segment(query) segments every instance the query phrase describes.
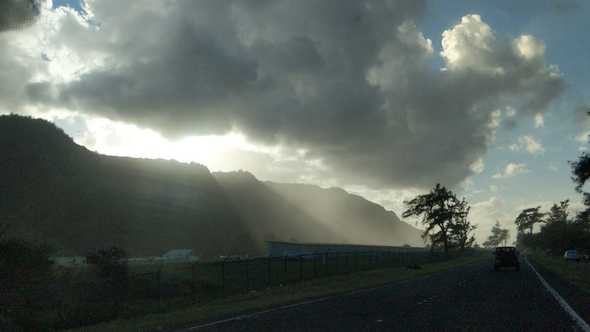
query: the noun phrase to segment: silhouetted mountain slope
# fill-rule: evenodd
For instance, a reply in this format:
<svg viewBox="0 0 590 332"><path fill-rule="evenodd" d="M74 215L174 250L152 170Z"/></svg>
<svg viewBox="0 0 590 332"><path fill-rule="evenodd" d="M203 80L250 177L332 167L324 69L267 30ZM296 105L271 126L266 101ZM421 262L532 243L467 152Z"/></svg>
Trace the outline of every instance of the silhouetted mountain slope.
<svg viewBox="0 0 590 332"><path fill-rule="evenodd" d="M140 159L99 155L78 145L59 128L47 121L12 115L0 117L0 222L9 222L13 234L50 243L66 255L83 255L89 250L114 245L120 246L134 256L158 255L170 249L191 248L203 258L213 258L220 255L241 254L258 255L264 253L264 240L400 245L405 244L420 245L419 230L399 221L394 213L364 199L339 189L322 189L316 186L260 182L249 173L241 172L211 174L206 167L198 164L186 164L172 161Z"/></svg>
<svg viewBox="0 0 590 332"><path fill-rule="evenodd" d="M21 235L50 242L67 254L83 254L88 250L116 244L134 255L159 255L164 251L176 248L192 248L202 257L212 257L222 254L256 253L256 245L220 186L204 166L161 160L151 160L104 156L91 152L76 144L62 131L47 121L11 115L0 117L0 218L8 221L13 231Z"/></svg>
<svg viewBox="0 0 590 332"><path fill-rule="evenodd" d="M421 236L421 231L402 221L392 212L359 196L351 194L339 188L324 189L314 185L296 184L290 184L266 182L267 186L291 203L322 223L338 237L342 237L349 242L353 243L383 245L398 245L409 244L415 246L424 246Z"/></svg>
<svg viewBox="0 0 590 332"><path fill-rule="evenodd" d="M251 231L251 236L256 239L263 245L265 240L309 242L323 242L340 243L344 241L343 237L338 236L326 226L315 219L301 209L293 205L265 185L248 172L239 171L224 173L217 172L212 174L224 189L238 212Z"/></svg>

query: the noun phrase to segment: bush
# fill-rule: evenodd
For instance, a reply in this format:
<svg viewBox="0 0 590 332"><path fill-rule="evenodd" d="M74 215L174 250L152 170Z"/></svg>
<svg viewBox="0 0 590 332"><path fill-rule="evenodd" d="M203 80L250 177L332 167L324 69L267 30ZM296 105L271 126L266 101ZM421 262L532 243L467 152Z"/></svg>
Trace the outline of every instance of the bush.
<svg viewBox="0 0 590 332"><path fill-rule="evenodd" d="M117 247L112 247L109 249L97 251L88 255L88 260L91 264L90 267L96 274L99 279L101 292L106 300L112 300L117 306L127 297L129 286L129 275L125 251Z"/></svg>
<svg viewBox="0 0 590 332"><path fill-rule="evenodd" d="M55 297L51 288L54 283L53 272L53 264L49 258L52 251L48 246L34 244L18 239L9 239L3 236L0 240L0 326L10 324L31 330L37 328L40 323L36 321L37 313L50 305Z"/></svg>

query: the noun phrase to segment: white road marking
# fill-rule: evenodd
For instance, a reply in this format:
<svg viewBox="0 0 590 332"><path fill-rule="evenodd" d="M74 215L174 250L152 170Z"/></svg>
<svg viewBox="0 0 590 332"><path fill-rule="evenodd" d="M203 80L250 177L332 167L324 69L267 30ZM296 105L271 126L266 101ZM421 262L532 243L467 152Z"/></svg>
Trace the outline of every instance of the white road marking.
<svg viewBox="0 0 590 332"><path fill-rule="evenodd" d="M566 300L562 298L556 290L551 287L528 260L527 258L523 256L524 260L536 275L544 286L553 296L564 310L568 313L577 324L580 329L584 332L590 332L590 327L571 307Z"/></svg>

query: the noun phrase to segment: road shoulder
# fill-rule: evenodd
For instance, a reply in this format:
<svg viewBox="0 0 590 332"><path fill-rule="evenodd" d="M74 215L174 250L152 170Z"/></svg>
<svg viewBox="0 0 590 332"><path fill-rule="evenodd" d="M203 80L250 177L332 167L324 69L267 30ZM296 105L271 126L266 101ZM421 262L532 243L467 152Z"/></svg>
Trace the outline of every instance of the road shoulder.
<svg viewBox="0 0 590 332"><path fill-rule="evenodd" d="M559 294L586 323L590 322L590 293L582 289L566 279L541 262L533 256L528 258L530 262L552 288L556 290Z"/></svg>

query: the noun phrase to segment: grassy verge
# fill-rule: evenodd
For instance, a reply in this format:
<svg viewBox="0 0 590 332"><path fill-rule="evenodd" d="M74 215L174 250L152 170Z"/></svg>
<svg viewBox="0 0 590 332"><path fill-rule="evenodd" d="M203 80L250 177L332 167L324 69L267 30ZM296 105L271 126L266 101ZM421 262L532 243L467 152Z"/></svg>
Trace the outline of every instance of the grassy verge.
<svg viewBox="0 0 590 332"><path fill-rule="evenodd" d="M475 253L475 254L442 262L423 265L421 269L394 268L375 270L311 280L281 287L275 287L264 290L229 297L190 307L176 311L149 315L127 320L119 320L88 327L73 329L68 331L143 331L158 330L165 327L182 327L194 322L205 321L223 317L233 314L256 311L280 305L297 302L306 299L345 293L356 289L369 288L397 281L428 275L454 267L490 258L488 253Z"/></svg>
<svg viewBox="0 0 590 332"><path fill-rule="evenodd" d="M532 252L530 255L533 261L537 263L575 285L586 292L590 292L590 263L579 263L566 261L561 257L555 256L551 256L538 252Z"/></svg>

